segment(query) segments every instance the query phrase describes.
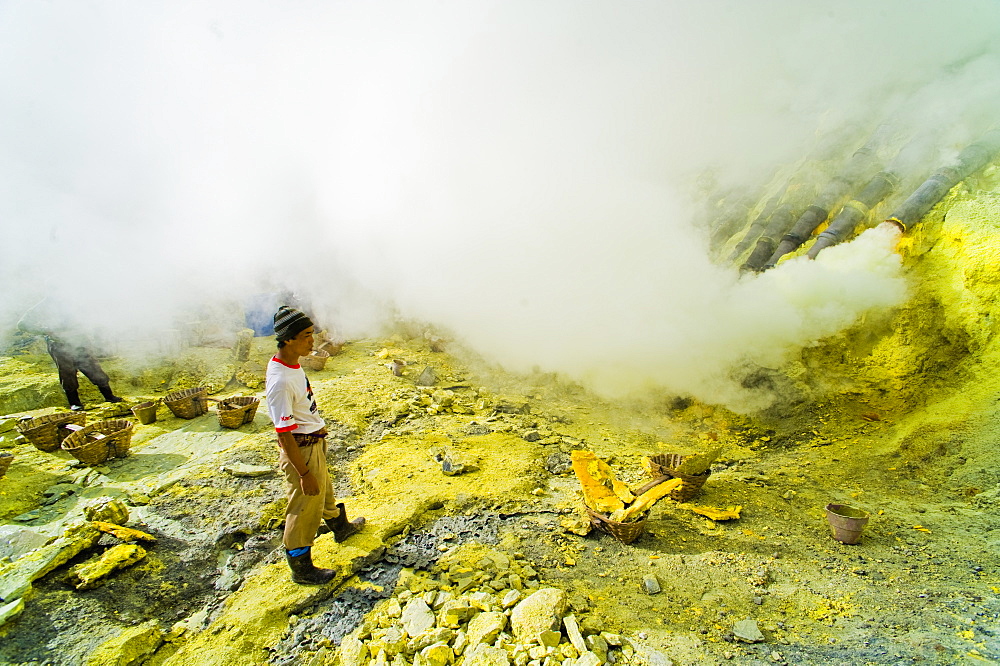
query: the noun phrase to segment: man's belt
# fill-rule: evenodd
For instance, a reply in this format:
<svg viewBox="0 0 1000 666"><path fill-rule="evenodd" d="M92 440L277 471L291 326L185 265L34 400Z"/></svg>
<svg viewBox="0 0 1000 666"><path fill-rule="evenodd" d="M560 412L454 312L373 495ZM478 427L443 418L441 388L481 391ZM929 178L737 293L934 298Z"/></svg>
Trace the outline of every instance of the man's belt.
<svg viewBox="0 0 1000 666"><path fill-rule="evenodd" d="M323 441L326 436L326 433L319 434L315 433L304 434L292 433L292 435L299 447L307 447Z"/></svg>

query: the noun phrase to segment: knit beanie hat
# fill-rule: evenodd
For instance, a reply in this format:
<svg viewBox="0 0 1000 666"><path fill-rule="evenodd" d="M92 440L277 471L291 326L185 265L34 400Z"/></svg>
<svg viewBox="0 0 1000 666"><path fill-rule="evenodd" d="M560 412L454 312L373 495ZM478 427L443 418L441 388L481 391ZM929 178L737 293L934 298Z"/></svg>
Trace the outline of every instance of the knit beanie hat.
<svg viewBox="0 0 1000 666"><path fill-rule="evenodd" d="M274 316L274 329L276 338L278 342L284 342L292 339L302 331L314 324L308 316L300 310L287 306L281 306Z"/></svg>

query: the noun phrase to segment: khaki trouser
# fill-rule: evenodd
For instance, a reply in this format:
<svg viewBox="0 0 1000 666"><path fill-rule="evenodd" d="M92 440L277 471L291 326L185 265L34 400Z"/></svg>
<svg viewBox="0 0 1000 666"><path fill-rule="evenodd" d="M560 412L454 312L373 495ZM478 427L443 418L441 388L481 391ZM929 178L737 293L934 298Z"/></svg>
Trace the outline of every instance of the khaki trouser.
<svg viewBox="0 0 1000 666"><path fill-rule="evenodd" d="M283 450L279 446L279 465L285 477L287 502L283 540L283 545L287 550L312 546L318 529L322 521L340 515L326 461L326 441L322 440L309 446L299 448L302 456L319 485L319 493L314 496L307 496L302 492L300 478Z"/></svg>

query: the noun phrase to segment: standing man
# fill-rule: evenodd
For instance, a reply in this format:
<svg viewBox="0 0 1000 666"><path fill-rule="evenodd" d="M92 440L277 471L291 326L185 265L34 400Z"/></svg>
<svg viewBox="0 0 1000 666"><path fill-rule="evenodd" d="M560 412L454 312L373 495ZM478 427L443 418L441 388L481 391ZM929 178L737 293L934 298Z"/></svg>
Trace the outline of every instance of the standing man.
<svg viewBox="0 0 1000 666"><path fill-rule="evenodd" d="M266 372L266 399L269 413L278 435L280 469L285 474L287 503L283 541L293 581L299 584L323 584L330 581L335 574L334 570L315 568L311 558L311 548L321 523L325 521L338 544L360 530L366 519L347 520L345 505L337 502L326 464L326 424L320 415L308 380L299 363L299 357L312 353L314 325L307 315L291 307L281 305L274 317L274 327L278 350L269 363Z"/></svg>
<svg viewBox="0 0 1000 666"><path fill-rule="evenodd" d="M121 403L123 399L114 394L110 386L110 379L91 350L91 343L88 337L79 333L66 315L65 311L61 311L47 299L43 299L24 314L16 326L25 333L44 337L48 352L56 366L61 386L73 411L82 411L84 407L80 398L78 372L82 372L100 391L106 402Z"/></svg>

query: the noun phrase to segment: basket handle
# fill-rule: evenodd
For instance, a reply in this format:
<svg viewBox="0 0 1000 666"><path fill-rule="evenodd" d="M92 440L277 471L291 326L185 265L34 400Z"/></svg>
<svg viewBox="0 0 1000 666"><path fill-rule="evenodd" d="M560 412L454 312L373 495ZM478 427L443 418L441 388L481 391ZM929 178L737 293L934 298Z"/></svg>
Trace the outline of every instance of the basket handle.
<svg viewBox="0 0 1000 666"><path fill-rule="evenodd" d="M663 475L648 482L636 490L632 491L636 496L641 495L656 486L673 478L671 475Z"/></svg>

